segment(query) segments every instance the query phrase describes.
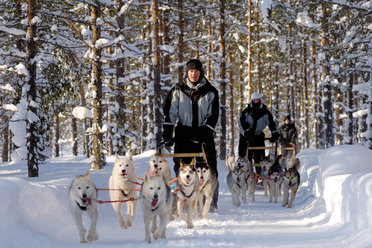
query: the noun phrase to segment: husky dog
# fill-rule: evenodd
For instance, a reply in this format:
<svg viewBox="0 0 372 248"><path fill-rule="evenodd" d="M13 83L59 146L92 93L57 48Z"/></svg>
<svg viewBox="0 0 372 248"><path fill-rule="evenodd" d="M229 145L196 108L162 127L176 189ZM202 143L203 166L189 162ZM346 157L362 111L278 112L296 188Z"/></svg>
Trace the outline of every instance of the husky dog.
<svg viewBox="0 0 372 248"><path fill-rule="evenodd" d="M181 159L180 163L179 174L177 182L179 189L177 193L177 210L178 214L182 219L186 221L188 228L193 228L192 218L196 210L199 191L199 178L195 166L195 159L191 159L193 160L188 164L184 163ZM185 206L187 209L187 216L183 210Z"/></svg>
<svg viewBox="0 0 372 248"><path fill-rule="evenodd" d="M134 165L131 153L127 154L129 155L124 156L120 156L116 155L115 160L114 166L112 170L112 174L109 180L110 196L111 201L120 201L118 202L113 202L112 205L116 213L119 224L122 228L127 228L128 226L132 226L132 220L136 217L137 204L137 200L130 200L129 199L137 197L137 192L135 191L136 185L135 183L137 179ZM126 204L127 206L127 222L125 223L122 212L122 200L129 200Z"/></svg>
<svg viewBox="0 0 372 248"><path fill-rule="evenodd" d="M283 170L281 166L280 162L282 158L282 155L278 155L280 156L277 156L274 162L270 167L268 170L268 180L270 193L269 202L272 202L274 196L274 203L278 203L278 196L280 195L281 185L283 181Z"/></svg>
<svg viewBox="0 0 372 248"><path fill-rule="evenodd" d="M300 175L298 171L298 170L300 166L300 161L297 157L293 164L289 169L285 169L285 171L283 183L283 198L282 207L284 207L288 204L288 209L289 208L293 207L292 206L293 201L296 195L300 182ZM290 189L292 191L291 196L289 203L288 202L289 197L289 193Z"/></svg>
<svg viewBox="0 0 372 248"><path fill-rule="evenodd" d="M264 190L264 195L267 196L268 196L269 188L269 181L271 180L268 180L268 171L272 164L272 161L269 156L264 156L264 157L261 162L261 175L260 175L262 178L263 179L262 182Z"/></svg>
<svg viewBox="0 0 372 248"><path fill-rule="evenodd" d="M88 241L98 240L98 235L96 229L97 222L98 218L97 203L97 192L96 188L94 184L90 178L90 171L88 170L85 175L75 176L69 189L69 203L71 212L73 219L79 230L80 238L80 243L87 243L87 240L85 238L86 230L83 225L82 215L85 211L89 217L91 222L89 232L87 237Z"/></svg>
<svg viewBox="0 0 372 248"><path fill-rule="evenodd" d="M172 197L170 188L168 185L166 180L162 174L158 174L153 176L150 176L146 174L144 180L141 190L141 208L143 212L144 221L145 225L145 240L149 243L151 242L150 231L150 223L152 222L151 232L153 233L153 237L155 240L159 238L166 238L166 226L168 222L173 202L173 197ZM160 222L158 227L156 217L159 216Z"/></svg>
<svg viewBox="0 0 372 248"><path fill-rule="evenodd" d="M239 206L241 205L240 198L241 196L243 203L246 203L246 190L247 190L245 174L244 166L238 166L238 164L227 164L229 171L228 176L227 174L226 180L228 187L232 195L233 203L234 206Z"/></svg>
<svg viewBox="0 0 372 248"><path fill-rule="evenodd" d="M171 179L171 173L169 165L164 154L162 150L161 150L157 152L156 152L152 158L150 160L150 165L148 170L148 174L151 176L161 173L162 174L164 174L165 178L167 181L168 183Z"/></svg>
<svg viewBox="0 0 372 248"><path fill-rule="evenodd" d="M252 165L247 158L245 158L239 157L236 162L236 166L238 167L242 167L244 171L245 176L246 188L248 192L248 196L252 197L251 198L251 201L254 202L255 200L255 192L256 188L257 178ZM245 190L244 192L243 190L242 193L246 194Z"/></svg>
<svg viewBox="0 0 372 248"><path fill-rule="evenodd" d="M199 176L199 193L198 200L200 211L199 215L201 219L202 218L208 216L209 211L213 196L214 193L218 183L217 179L215 175L211 170L209 166L206 161L201 161L196 164L196 169ZM205 198L205 202L204 204L204 200Z"/></svg>

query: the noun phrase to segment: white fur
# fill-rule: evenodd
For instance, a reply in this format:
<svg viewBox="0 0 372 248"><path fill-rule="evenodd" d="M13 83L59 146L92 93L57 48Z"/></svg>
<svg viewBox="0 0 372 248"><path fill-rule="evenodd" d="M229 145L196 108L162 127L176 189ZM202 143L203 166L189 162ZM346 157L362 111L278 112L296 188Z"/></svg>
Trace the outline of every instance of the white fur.
<svg viewBox="0 0 372 248"><path fill-rule="evenodd" d="M151 242L150 229L150 225L152 221L152 226L151 231L155 240L159 238L166 238L166 226L169 220L169 216L171 211L172 206L173 198L171 194L170 189L163 175L148 176L146 173L144 180L141 191L141 208L143 212L143 215L145 227L145 240L149 243ZM157 224L156 217L158 216L160 220L159 227Z"/></svg>
<svg viewBox="0 0 372 248"><path fill-rule="evenodd" d="M240 206L241 204L240 199L241 197L242 202L246 204L246 190L247 190L245 174L244 167L242 166L236 166L236 163L232 166L228 164L229 172L226 178L226 181L229 189L232 195L233 205L236 206Z"/></svg>
<svg viewBox="0 0 372 248"><path fill-rule="evenodd" d="M157 152L150 160L148 171L147 173L151 176L156 175L160 173L164 175L168 183L171 179L171 174L170 170L169 165L163 152L159 153Z"/></svg>
<svg viewBox="0 0 372 248"><path fill-rule="evenodd" d="M90 178L90 174L89 169L85 175L79 176L75 176L69 190L69 201L70 209L73 219L79 230L80 240L81 243L87 243L87 239L89 241L98 240L98 235L96 229L97 222L98 218L97 203L97 193L96 188L94 184ZM86 230L83 225L82 215L85 211L90 219L90 227L88 235L85 240Z"/></svg>
<svg viewBox="0 0 372 248"><path fill-rule="evenodd" d="M116 156L114 166L112 170L112 174L109 180L110 193L110 197L111 201L116 201L129 200L126 203L127 209L127 222L125 222L122 212L122 202L113 202L112 205L116 213L119 224L122 228L127 228L128 226L132 226L132 222L136 215L137 205L137 201L136 199L138 195L135 189L139 187L135 183L137 179L136 175L135 168L131 154L124 156ZM136 200L130 200L132 198Z"/></svg>
<svg viewBox="0 0 372 248"><path fill-rule="evenodd" d="M192 217L196 211L196 207L198 198L199 190L199 178L195 167L195 163L194 158L190 164L186 164L181 161L180 165L178 181L178 185L180 190L177 193L177 210L178 214L182 219L186 221L188 228L193 228ZM187 208L187 216L184 212L184 207Z"/></svg>
<svg viewBox="0 0 372 248"><path fill-rule="evenodd" d="M213 195L217 186L217 180L216 176L212 173L210 168L208 165L204 164L205 165L201 167L197 167L197 172L199 176L199 190L198 201L200 210L199 215L201 218L209 216L208 215L211 203L213 199ZM205 197L205 202L203 205L204 199Z"/></svg>

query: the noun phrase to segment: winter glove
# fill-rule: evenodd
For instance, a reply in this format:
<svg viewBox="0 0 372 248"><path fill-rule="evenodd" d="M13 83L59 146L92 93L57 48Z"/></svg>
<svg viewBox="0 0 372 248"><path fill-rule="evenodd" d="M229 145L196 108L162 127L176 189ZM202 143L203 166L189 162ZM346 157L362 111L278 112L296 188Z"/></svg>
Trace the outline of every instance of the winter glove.
<svg viewBox="0 0 372 248"><path fill-rule="evenodd" d="M268 140L272 143L273 143L277 141L279 137L279 133L277 132L273 132L271 138Z"/></svg>
<svg viewBox="0 0 372 248"><path fill-rule="evenodd" d="M172 139L173 131L174 126L172 125L163 125L163 141L165 146L173 146L174 142L174 141L173 137Z"/></svg>

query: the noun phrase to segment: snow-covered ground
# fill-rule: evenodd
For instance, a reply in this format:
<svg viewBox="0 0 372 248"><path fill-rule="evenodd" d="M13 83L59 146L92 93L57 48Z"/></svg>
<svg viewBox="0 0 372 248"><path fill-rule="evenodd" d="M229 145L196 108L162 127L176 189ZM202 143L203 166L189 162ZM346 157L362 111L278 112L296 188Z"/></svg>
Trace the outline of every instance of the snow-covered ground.
<svg viewBox="0 0 372 248"><path fill-rule="evenodd" d="M68 204L68 188L74 176L84 174L90 167L89 160L83 157L66 157L50 159L40 167L38 178L27 178L27 164L23 162L14 164L0 163L0 247L33 247L37 248L50 247L178 247L297 247L372 247L372 151L362 146L338 146L323 150L305 150L298 154L301 161L301 186L291 209L281 207L281 197L278 203L269 203L262 190L256 191L256 203L249 202L239 207L234 207L225 181L227 170L223 160L218 163L220 187L219 208L217 213L211 214L205 219L194 219L194 229L187 229L184 221L177 219L168 224L166 240L155 240L150 244L144 243L144 226L140 206L133 227L124 230L119 227L113 210L110 204L99 204L99 218L97 227L99 240L80 245L78 231L70 214ZM91 171L92 179L98 188L107 188L114 157L107 157L108 165L101 171ZM138 176L143 176L153 151L149 151L134 157ZM109 200L108 192L99 191L99 200ZM85 226L88 227L88 218L84 218Z"/></svg>

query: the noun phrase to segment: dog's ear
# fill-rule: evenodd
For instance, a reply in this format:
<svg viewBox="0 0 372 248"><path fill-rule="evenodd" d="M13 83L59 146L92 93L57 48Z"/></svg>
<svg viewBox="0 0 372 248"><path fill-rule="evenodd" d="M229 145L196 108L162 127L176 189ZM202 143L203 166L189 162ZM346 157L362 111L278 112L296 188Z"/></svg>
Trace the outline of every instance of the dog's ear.
<svg viewBox="0 0 372 248"><path fill-rule="evenodd" d="M229 163L229 161L226 161L226 165L229 171L230 172L234 170L234 168L235 164L233 163Z"/></svg>
<svg viewBox="0 0 372 248"><path fill-rule="evenodd" d="M297 170L299 170L300 164L300 162L299 158L296 158L295 163L294 161L293 167Z"/></svg>
<svg viewBox="0 0 372 248"><path fill-rule="evenodd" d="M189 165L195 167L195 158L192 158L192 159Z"/></svg>
<svg viewBox="0 0 372 248"><path fill-rule="evenodd" d="M274 165L276 163L280 163L280 162L282 159L282 155L278 155L275 160Z"/></svg>

